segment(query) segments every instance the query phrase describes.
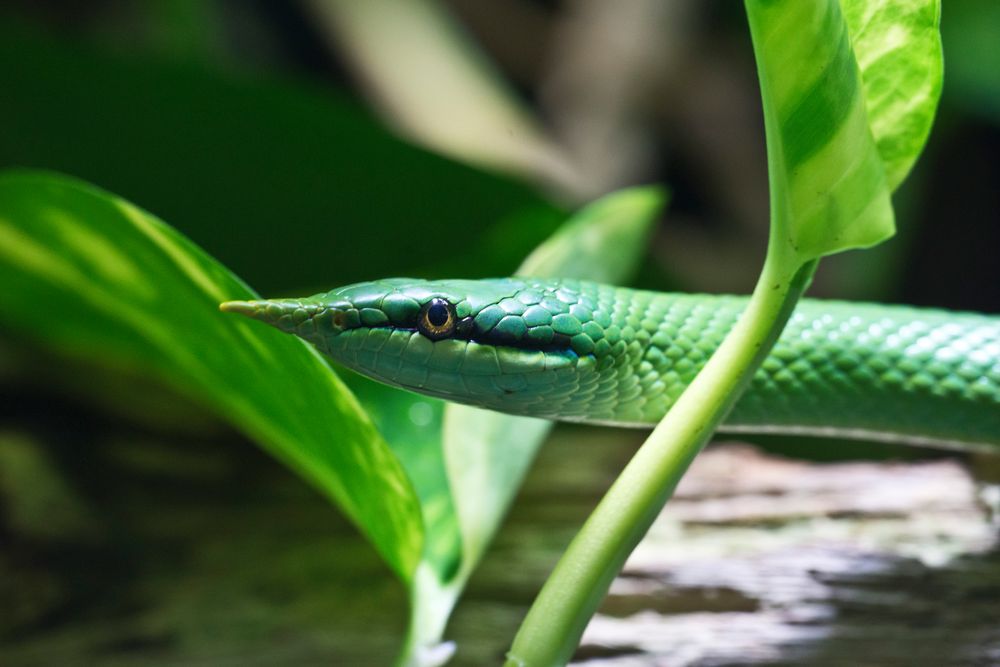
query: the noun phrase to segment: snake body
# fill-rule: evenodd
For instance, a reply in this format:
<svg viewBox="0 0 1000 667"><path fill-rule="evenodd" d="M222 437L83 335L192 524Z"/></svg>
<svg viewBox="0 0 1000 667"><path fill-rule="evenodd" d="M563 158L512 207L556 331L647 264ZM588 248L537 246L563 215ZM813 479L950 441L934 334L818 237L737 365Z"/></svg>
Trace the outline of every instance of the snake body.
<svg viewBox="0 0 1000 667"><path fill-rule="evenodd" d="M746 305L746 297L660 293L572 280L508 279L431 281L388 279L351 285L307 298L225 303L223 310L243 313L306 339L344 366L383 382L428 395L510 413L560 420L648 427L660 419L717 348ZM1000 317L906 307L804 299L800 302L777 343L725 421L726 430L818 434L964 446L1000 446Z"/></svg>

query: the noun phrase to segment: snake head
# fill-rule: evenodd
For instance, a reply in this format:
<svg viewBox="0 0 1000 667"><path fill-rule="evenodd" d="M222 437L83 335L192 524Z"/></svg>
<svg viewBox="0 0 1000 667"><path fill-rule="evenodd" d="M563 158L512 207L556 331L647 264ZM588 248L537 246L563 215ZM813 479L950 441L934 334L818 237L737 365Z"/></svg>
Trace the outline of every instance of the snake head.
<svg viewBox="0 0 1000 667"><path fill-rule="evenodd" d="M264 322L305 339L344 366L382 382L427 394L486 407L510 407L517 402L525 413L542 414L544 401L559 401L553 387L564 383L565 395L578 388L582 373L595 366L595 354L615 343L604 338L601 321L606 315L597 310L595 292L575 289L572 284L520 279L423 281L403 278L358 283L306 298L227 302L220 305L222 311L239 313Z"/></svg>

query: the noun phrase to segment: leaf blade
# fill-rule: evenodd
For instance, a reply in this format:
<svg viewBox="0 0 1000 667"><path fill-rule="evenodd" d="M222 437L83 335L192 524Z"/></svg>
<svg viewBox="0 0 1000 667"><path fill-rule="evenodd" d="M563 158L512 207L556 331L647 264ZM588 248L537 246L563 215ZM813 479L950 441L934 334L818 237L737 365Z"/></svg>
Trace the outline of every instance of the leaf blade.
<svg viewBox="0 0 1000 667"><path fill-rule="evenodd" d="M804 3L788 1L746 0L746 8L757 61L767 138L773 233L781 240L774 247L793 258L791 262L800 264L827 254L875 245L894 234L894 220L884 166L869 125L859 70L850 43L850 37L837 0Z"/></svg>
<svg viewBox="0 0 1000 667"><path fill-rule="evenodd" d="M880 154L882 158L890 188L895 190L906 177L926 143L936 112L942 89L943 75L943 56L940 30L941 0L841 0L841 6L860 71L868 118Z"/></svg>
<svg viewBox="0 0 1000 667"><path fill-rule="evenodd" d="M215 410L334 500L368 538L398 576L409 582L419 561L424 536L416 498L401 467L357 403L316 351L292 337L218 313L219 301L256 297L248 287L173 229L125 201L69 178L37 172L16 171L0 174L0 281L10 288L0 309L0 321L64 354L80 358L94 358L150 374Z"/></svg>

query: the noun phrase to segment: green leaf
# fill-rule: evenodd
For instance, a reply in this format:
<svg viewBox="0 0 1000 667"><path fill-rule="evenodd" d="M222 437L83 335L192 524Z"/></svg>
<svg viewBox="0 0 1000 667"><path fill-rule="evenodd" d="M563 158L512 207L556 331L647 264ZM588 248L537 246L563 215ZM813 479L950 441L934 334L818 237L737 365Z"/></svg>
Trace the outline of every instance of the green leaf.
<svg viewBox="0 0 1000 667"><path fill-rule="evenodd" d="M652 226L666 201L666 195L660 187L635 187L620 191L597 200L579 211L526 258L518 269L518 274L526 276L575 278L614 284L626 282L634 273L640 255L645 251Z"/></svg>
<svg viewBox="0 0 1000 667"><path fill-rule="evenodd" d="M783 253L792 265L799 265L827 254L874 245L894 234L894 220L885 168L869 124L861 77L838 0L803 2L796 0L745 0L758 68L767 138L771 204L773 251Z"/></svg>
<svg viewBox="0 0 1000 667"><path fill-rule="evenodd" d="M890 188L894 190L904 180L926 143L941 94L943 74L943 61L940 28L941 0L840 0L855 56L860 67L863 91L869 123L882 159Z"/></svg>
<svg viewBox="0 0 1000 667"><path fill-rule="evenodd" d="M453 604L496 531L540 445L551 429L551 421L511 416L455 404L447 404L444 409L443 453L461 535L461 567L451 580L444 581L429 575L418 579L415 592L413 625L410 632L410 651L439 640ZM573 277L619 283L627 281L638 264L653 225L667 198L659 187L642 187L624 190L607 196L581 209L523 262L518 271L519 275Z"/></svg>
<svg viewBox="0 0 1000 667"><path fill-rule="evenodd" d="M423 531L417 498L399 463L347 389L312 347L280 332L219 313L218 304L225 300L255 298L255 294L222 266L174 230L122 199L68 178L36 172L8 172L0 175L0 283L5 287L0 319L5 327L71 357L147 373L219 413L331 498L372 542L393 570L406 582L413 578L423 547Z"/></svg>
<svg viewBox="0 0 1000 667"><path fill-rule="evenodd" d="M444 463L441 445L444 402L378 383L348 370L337 367L338 372L358 399L393 452L399 460L419 499L423 520L425 539L422 561L439 581L450 581L460 566L461 556L461 538Z"/></svg>

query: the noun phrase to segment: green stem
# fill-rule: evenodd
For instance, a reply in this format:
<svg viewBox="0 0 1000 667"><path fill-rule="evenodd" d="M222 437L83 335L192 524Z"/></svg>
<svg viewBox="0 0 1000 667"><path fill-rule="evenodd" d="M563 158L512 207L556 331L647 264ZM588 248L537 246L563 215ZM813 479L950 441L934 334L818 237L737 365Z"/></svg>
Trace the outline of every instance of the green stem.
<svg viewBox="0 0 1000 667"><path fill-rule="evenodd" d="M438 574L425 558L421 562L416 569L409 594L411 606L408 626L403 645L394 664L398 667L422 667L428 664L443 664L437 656L450 655L450 651L440 643L448 619L464 582L463 578L455 578L448 582L442 582Z"/></svg>
<svg viewBox="0 0 1000 667"><path fill-rule="evenodd" d="M714 355L633 457L570 545L536 599L515 638L505 666L510 667L549 667L566 664L576 647L584 629L627 558L663 507L690 463L711 436L773 346L814 271L817 261L800 262L777 251L782 246L772 238L764 268L745 312Z"/></svg>

